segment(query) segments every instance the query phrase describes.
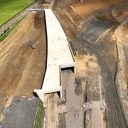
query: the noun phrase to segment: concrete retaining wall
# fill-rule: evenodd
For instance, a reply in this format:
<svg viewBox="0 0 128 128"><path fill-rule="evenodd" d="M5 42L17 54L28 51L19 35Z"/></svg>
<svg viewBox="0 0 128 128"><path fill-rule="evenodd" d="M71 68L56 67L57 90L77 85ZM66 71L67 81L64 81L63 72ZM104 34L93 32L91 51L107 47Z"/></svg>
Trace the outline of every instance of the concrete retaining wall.
<svg viewBox="0 0 128 128"><path fill-rule="evenodd" d="M43 84L42 89L36 89L34 90L40 98L41 100L45 102L46 93L47 94L55 92L60 92L60 96L62 99L62 94L61 77L61 70L64 69L69 68L73 69L74 73L76 70L75 62L73 56L73 55L68 42L65 34L62 28L62 27L54 14L51 9L46 9L45 12L46 25L47 33L47 44L48 48L47 59L47 67Z"/></svg>

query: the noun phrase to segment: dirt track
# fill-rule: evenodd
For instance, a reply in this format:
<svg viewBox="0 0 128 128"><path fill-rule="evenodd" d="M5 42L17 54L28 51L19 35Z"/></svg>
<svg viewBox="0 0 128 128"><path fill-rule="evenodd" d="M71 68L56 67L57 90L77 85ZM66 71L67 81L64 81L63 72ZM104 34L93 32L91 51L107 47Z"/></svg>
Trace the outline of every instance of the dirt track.
<svg viewBox="0 0 128 128"><path fill-rule="evenodd" d="M43 78L45 69L46 55L45 32L43 16L42 14L31 13L33 14L28 14L16 30L6 40L6 41L0 43L0 99L0 105L4 103L3 101L7 100L7 97L12 96L31 96L34 89L36 88L40 88L42 83Z"/></svg>

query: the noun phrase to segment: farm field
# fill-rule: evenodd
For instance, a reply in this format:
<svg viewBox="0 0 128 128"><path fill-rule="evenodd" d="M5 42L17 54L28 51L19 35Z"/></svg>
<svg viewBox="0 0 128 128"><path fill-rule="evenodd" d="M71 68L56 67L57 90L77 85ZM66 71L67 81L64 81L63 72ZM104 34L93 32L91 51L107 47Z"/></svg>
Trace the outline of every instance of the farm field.
<svg viewBox="0 0 128 128"><path fill-rule="evenodd" d="M10 19L12 17L22 10L36 0L0 0L0 25L4 24L4 23Z"/></svg>

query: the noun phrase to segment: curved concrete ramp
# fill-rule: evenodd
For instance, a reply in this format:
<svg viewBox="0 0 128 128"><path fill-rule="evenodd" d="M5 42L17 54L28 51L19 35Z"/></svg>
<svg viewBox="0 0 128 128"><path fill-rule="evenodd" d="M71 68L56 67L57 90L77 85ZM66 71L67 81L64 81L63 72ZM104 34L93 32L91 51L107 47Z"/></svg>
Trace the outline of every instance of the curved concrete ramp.
<svg viewBox="0 0 128 128"><path fill-rule="evenodd" d="M46 9L45 11L47 35L48 52L47 59L47 67L45 76L44 81L42 88L43 89L36 89L34 90L43 102L44 100L44 96L49 93L56 92L60 92L61 97L62 95L61 77L61 70L67 68L72 68L74 72L75 70L75 63L71 49L66 37L66 36L61 26L56 17L52 11L51 9Z"/></svg>

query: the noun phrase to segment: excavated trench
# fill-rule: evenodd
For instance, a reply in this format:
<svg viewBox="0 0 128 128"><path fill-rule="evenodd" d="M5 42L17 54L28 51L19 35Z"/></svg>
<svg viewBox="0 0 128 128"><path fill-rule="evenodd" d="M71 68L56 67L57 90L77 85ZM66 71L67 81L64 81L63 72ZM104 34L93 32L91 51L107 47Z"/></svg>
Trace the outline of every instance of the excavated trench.
<svg viewBox="0 0 128 128"><path fill-rule="evenodd" d="M99 20L93 15L90 16L85 19L72 19L77 16L76 15L75 13L70 13L67 17L67 14L63 11L59 12L56 8L55 11L56 15L60 22L63 28L64 29L69 41L70 41L73 52L76 53L80 54L85 55L95 56L99 65L103 81L103 91L102 89L103 96L105 100L106 106L106 114L107 126L111 128L127 128L127 122L124 113L123 109L118 92L116 83L116 79L118 67L118 51L115 38L113 38L114 34L114 32L116 29L118 25L117 23L111 21L107 21ZM83 29L79 30L76 26L81 23L82 22L84 26L80 27ZM73 21L73 23L71 19L75 20Z"/></svg>
<svg viewBox="0 0 128 128"><path fill-rule="evenodd" d="M116 84L115 83L117 70L118 64L117 66L118 60L118 52L116 47L116 43L113 43L112 40L112 35L114 31L114 28L111 28L105 35L98 40L97 40L96 44L92 44L92 42L88 42L86 38L88 37L84 36L82 38L84 37L84 39L78 39L78 42L82 43L83 46L87 48L90 53L95 55L98 61L98 63L101 69L102 78L103 78L104 93L106 104L107 114L107 118L109 125L109 127L114 128L126 128L127 126L126 120L124 116L122 105L121 105L117 90ZM105 24L100 24L102 29L102 25L105 26L103 25ZM112 52L116 55L111 55L113 54L110 52ZM83 52L86 53L88 52Z"/></svg>
<svg viewBox="0 0 128 128"><path fill-rule="evenodd" d="M111 31L107 36L105 40L100 39L99 42L100 43L97 47L97 45L93 45L85 40L84 40L78 39L78 43L80 41L84 47L83 46L83 50L85 46L91 54L95 55L98 61L98 63L101 69L102 79L103 77L104 94L105 98L107 115L107 119L109 124L108 124L110 128L126 128L127 126L127 122L126 124L125 119L119 97L118 98L117 88L115 83L115 79L117 70L117 58L111 55L110 54L109 52L114 50L117 54L117 50L115 44L112 46L110 41ZM106 42L109 47L110 44L110 48L106 49L106 47L104 46ZM86 51L85 54L87 53Z"/></svg>

